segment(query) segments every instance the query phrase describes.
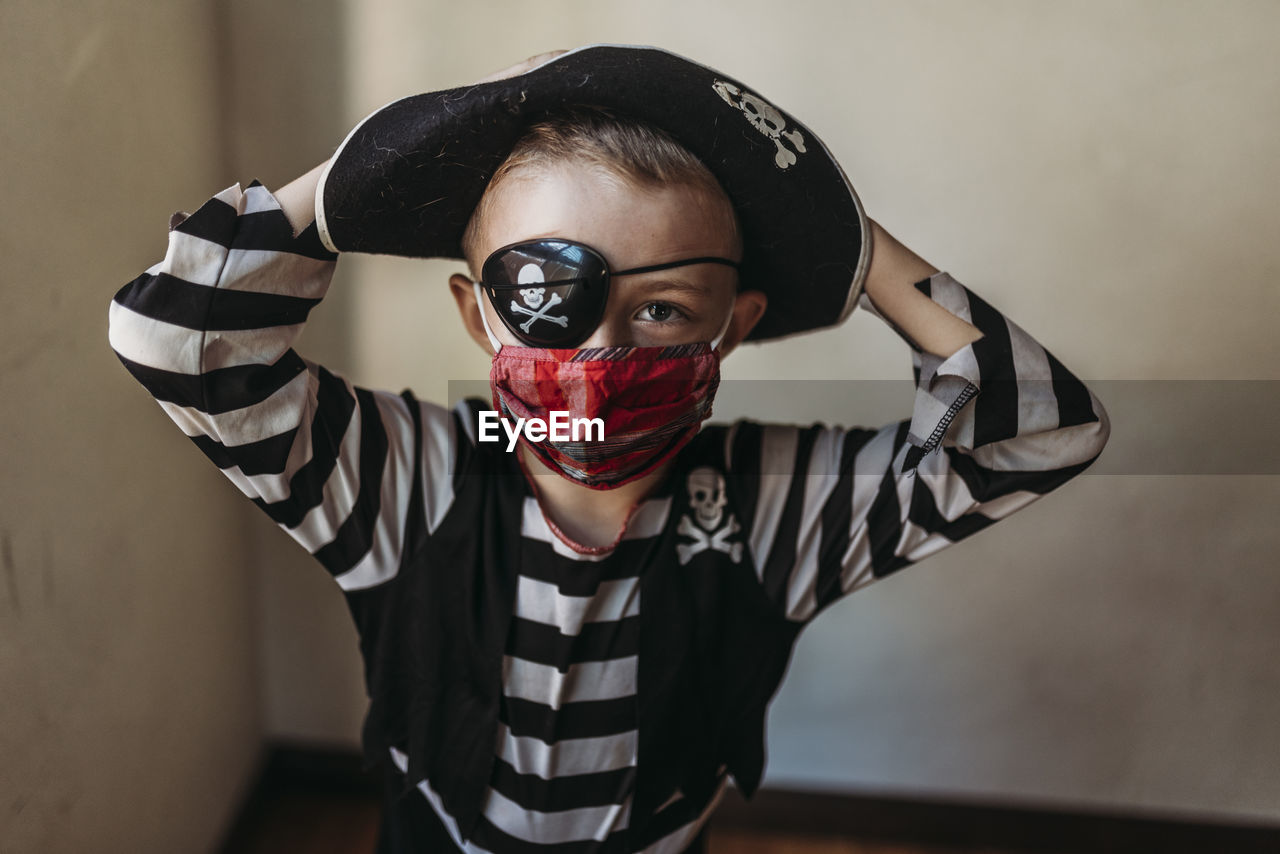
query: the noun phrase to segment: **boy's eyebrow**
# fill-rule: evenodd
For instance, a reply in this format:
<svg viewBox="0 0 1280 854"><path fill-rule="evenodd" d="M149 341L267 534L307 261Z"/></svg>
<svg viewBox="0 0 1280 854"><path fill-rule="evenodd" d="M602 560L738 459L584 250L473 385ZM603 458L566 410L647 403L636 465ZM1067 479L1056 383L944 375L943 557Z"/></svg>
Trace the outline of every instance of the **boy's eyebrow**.
<svg viewBox="0 0 1280 854"><path fill-rule="evenodd" d="M634 284L628 286L628 290L644 292L667 291L677 291L689 293L693 295L709 295L713 289L710 285L700 284L681 278L675 278L659 274L651 274L643 278L638 277Z"/></svg>

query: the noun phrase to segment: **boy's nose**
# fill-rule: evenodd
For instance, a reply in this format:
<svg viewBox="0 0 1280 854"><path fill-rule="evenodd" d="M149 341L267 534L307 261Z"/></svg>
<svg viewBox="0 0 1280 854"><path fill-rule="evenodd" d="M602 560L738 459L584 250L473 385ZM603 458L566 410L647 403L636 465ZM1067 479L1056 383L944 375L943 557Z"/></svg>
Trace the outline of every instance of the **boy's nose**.
<svg viewBox="0 0 1280 854"><path fill-rule="evenodd" d="M636 342L631 339L629 324L612 320L606 316L586 340L577 346L581 349L621 346L634 346Z"/></svg>

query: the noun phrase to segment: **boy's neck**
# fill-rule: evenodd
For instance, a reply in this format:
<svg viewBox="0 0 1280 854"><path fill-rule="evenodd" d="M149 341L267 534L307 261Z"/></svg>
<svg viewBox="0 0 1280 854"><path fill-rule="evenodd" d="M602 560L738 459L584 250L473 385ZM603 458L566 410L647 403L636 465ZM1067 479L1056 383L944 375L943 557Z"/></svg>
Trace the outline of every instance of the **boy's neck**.
<svg viewBox="0 0 1280 854"><path fill-rule="evenodd" d="M573 482L548 467L522 444L519 448L524 469L533 485L542 511L570 546L582 551L611 547L619 540L634 509L653 492L661 482L670 464L666 464L641 478L613 489L597 490Z"/></svg>

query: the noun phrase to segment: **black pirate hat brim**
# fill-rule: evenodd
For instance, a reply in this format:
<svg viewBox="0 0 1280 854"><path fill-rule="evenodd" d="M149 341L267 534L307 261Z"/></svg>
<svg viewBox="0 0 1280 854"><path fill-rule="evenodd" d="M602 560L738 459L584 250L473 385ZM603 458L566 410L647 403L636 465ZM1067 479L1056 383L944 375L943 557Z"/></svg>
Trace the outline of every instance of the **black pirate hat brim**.
<svg viewBox="0 0 1280 854"><path fill-rule="evenodd" d="M549 113L573 105L603 107L662 128L704 162L725 189L739 216L745 244L741 287L765 292L769 307L748 339L765 340L835 325L849 315L860 292L869 260L869 225L858 198L835 159L810 130L731 77L655 47L588 46L561 55L520 76L400 99L371 114L348 135L323 173L315 201L321 240L332 250L423 257L462 258L463 232L489 181L527 127Z"/></svg>

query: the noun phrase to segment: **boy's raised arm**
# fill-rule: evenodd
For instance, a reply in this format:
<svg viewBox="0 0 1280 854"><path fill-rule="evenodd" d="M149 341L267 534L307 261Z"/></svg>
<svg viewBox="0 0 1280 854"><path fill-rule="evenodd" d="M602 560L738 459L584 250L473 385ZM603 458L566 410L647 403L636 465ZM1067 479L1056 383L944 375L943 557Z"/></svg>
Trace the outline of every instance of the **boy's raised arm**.
<svg viewBox="0 0 1280 854"><path fill-rule="evenodd" d="M260 185L230 187L172 226L166 258L118 291L110 310L110 342L123 364L224 475L322 563L347 590L374 585L396 573L416 454L413 407L424 421L428 521L439 521L451 501L449 412L399 396L357 388L334 373L301 357L292 347L309 313L327 292L337 257L322 246L312 219L318 166L273 195Z"/></svg>
<svg viewBox="0 0 1280 854"><path fill-rule="evenodd" d="M875 221L870 220L872 234L871 261L864 287L868 297L880 315L917 349L942 357L948 356L981 337L981 332L973 325L941 307L915 288L915 283L924 280L937 273L937 269L899 242Z"/></svg>
<svg viewBox="0 0 1280 854"><path fill-rule="evenodd" d="M912 348L916 388L913 418L873 430L738 423L726 441L741 505L751 510L750 548L763 588L790 620L807 621L841 596L923 558L1010 515L1080 473L1100 454L1110 432L1106 412L1087 387L1031 336L951 276L939 272L873 224L874 247L863 306L888 322Z"/></svg>
<svg viewBox="0 0 1280 854"><path fill-rule="evenodd" d="M292 347L308 315L327 292L338 256L323 245L314 221L317 185L327 163L322 163L273 193L258 184L228 187L192 214L173 217L166 257L120 290L111 303L109 339L118 357L165 411L234 484L317 558L346 590L364 589L386 580L397 571L415 462L421 456L427 529L433 530L453 503L452 473L464 448L449 437L458 415L412 398L362 389L300 356ZM559 51L528 58L485 79L497 79L519 74L563 52ZM415 418L421 420L423 445L416 447Z"/></svg>

